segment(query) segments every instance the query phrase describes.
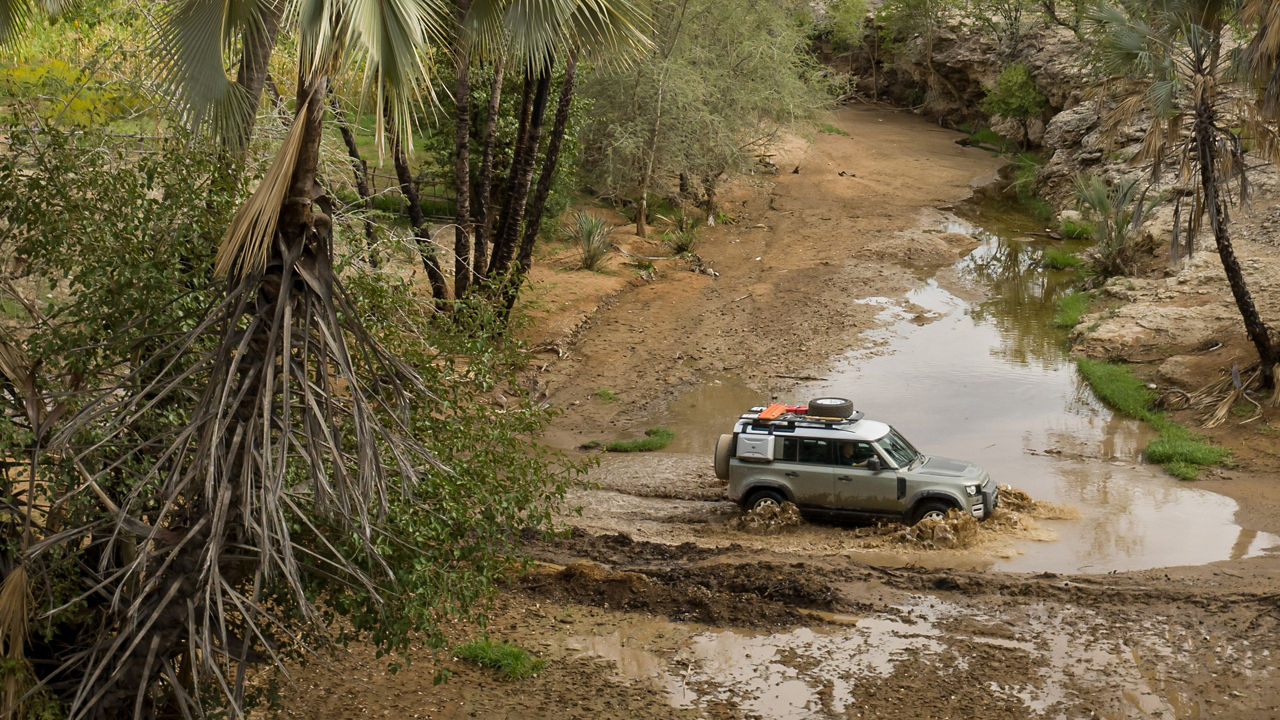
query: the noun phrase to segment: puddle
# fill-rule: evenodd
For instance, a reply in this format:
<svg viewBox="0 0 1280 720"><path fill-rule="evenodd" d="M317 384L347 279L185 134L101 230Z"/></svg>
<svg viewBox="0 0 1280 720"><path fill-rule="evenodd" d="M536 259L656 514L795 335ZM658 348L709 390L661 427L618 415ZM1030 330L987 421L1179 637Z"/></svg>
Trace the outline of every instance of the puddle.
<svg viewBox="0 0 1280 720"><path fill-rule="evenodd" d="M1145 713L1144 717L1183 717L1177 696L1162 691L1164 680L1129 641L1108 637L1105 620L1088 610L1030 606L1022 619L996 618L934 598L921 597L885 612L831 625L758 635L725 630L699 632L662 620L627 618L609 635L571 638L568 647L611 664L616 678L653 688L673 707L736 707L750 717L790 720L841 717L860 708L859 699L877 694L884 680L903 674L925 684L971 682L988 662L1001 657L1000 667L1025 666L1030 671L1018 680L997 676L984 681L989 692L1018 702L1037 717L1067 717L1063 710L1094 694L1090 688L1106 688L1109 702ZM1138 627L1147 642L1157 638L1156 653L1169 651L1157 627Z"/></svg>
<svg viewBox="0 0 1280 720"><path fill-rule="evenodd" d="M925 453L970 459L985 466L998 482L1025 489L1035 498L1076 507L1081 519L1039 522L1057 535L1057 542L1021 542L1016 555L995 562L1004 570L1096 573L1204 563L1255 555L1280 544L1280 537L1243 528L1234 523L1235 501L1174 479L1141 461L1141 451L1154 434L1145 424L1115 416L1094 397L1067 356L1063 334L1050 325L1057 296L1070 289L1070 274L1040 269L1039 256L1046 243L1025 241L1032 222L974 207L960 211L974 221L955 219L942 229L974 235L982 244L956 265L909 293L904 302L923 308L933 321L920 325L889 314L888 343L837 358L822 380L803 382L787 401L832 394L849 397L870 417L889 421ZM732 377L720 377L686 395L671 409L668 420L680 440L672 451L709 454L716 438L743 409L768 399ZM947 290L956 281L981 289L987 298L971 302ZM884 298L865 298L863 302L884 305Z"/></svg>

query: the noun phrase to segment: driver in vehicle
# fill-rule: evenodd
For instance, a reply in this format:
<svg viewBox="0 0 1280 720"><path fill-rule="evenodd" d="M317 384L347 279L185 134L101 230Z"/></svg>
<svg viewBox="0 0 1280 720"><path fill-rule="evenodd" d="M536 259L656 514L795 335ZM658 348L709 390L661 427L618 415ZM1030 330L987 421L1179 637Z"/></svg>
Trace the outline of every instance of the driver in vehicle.
<svg viewBox="0 0 1280 720"><path fill-rule="evenodd" d="M845 466L858 467L867 467L869 459L874 455L874 451L868 443L863 443L845 442L840 444L840 464Z"/></svg>

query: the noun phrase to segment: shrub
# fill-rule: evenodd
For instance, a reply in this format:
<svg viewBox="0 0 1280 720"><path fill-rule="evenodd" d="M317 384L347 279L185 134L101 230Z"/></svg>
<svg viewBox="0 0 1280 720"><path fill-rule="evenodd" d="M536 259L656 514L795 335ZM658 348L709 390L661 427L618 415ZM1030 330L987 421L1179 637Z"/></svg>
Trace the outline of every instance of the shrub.
<svg viewBox="0 0 1280 720"><path fill-rule="evenodd" d="M1091 293L1084 291L1071 291L1057 298L1057 308L1053 318L1054 326L1065 328L1072 328L1077 325L1081 316L1088 307L1092 299Z"/></svg>
<svg viewBox="0 0 1280 720"><path fill-rule="evenodd" d="M691 251L697 240L697 230L696 226L684 226L682 222L680 227L676 227L662 234L662 238L665 245L670 249L672 253L678 255Z"/></svg>
<svg viewBox="0 0 1280 720"><path fill-rule="evenodd" d="M1083 260L1078 256L1068 251L1057 248L1048 248L1042 253L1041 263L1046 268L1056 270L1060 270L1078 267L1083 264Z"/></svg>
<svg viewBox="0 0 1280 720"><path fill-rule="evenodd" d="M981 103L981 109L988 114L1019 120L1022 124L1024 140L1027 135L1027 126L1029 120L1040 115L1048 106L1048 100L1035 82L1026 66L1021 63L1013 63L1005 68L997 78L995 86L989 90Z"/></svg>
<svg viewBox="0 0 1280 720"><path fill-rule="evenodd" d="M1122 180L1112 185L1096 175L1078 175L1075 180L1078 205L1092 227L1092 236L1095 242L1096 270L1106 276L1131 274L1135 271L1138 252L1135 241L1144 216L1156 200L1146 198L1145 192L1139 192L1137 178Z"/></svg>
<svg viewBox="0 0 1280 720"><path fill-rule="evenodd" d="M573 214L572 221L562 228L562 235L580 250L582 257L579 269L595 271L613 247L609 238L612 228L603 219L584 211L578 211Z"/></svg>
<svg viewBox="0 0 1280 720"><path fill-rule="evenodd" d="M1086 221L1077 221L1069 219L1065 219L1060 223L1059 230L1064 237L1071 239L1087 239L1092 238L1094 231L1094 225Z"/></svg>
<svg viewBox="0 0 1280 720"><path fill-rule="evenodd" d="M526 650L507 642L496 642L486 637L482 637L455 648L455 655L461 659L499 671L507 679L512 680L523 679L538 672L545 667L545 661L535 657Z"/></svg>
<svg viewBox="0 0 1280 720"><path fill-rule="evenodd" d="M611 452L646 452L659 450L667 446L674 437L674 431L659 427L646 430L644 438L625 441L616 441L605 444L605 450Z"/></svg>

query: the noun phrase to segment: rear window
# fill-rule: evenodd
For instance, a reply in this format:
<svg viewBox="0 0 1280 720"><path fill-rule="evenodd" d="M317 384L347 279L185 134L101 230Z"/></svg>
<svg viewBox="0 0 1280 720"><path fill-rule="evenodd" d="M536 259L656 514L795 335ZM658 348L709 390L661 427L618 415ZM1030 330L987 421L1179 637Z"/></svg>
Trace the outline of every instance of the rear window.
<svg viewBox="0 0 1280 720"><path fill-rule="evenodd" d="M834 464L834 454L835 442L827 439L799 438L798 462L817 464Z"/></svg>

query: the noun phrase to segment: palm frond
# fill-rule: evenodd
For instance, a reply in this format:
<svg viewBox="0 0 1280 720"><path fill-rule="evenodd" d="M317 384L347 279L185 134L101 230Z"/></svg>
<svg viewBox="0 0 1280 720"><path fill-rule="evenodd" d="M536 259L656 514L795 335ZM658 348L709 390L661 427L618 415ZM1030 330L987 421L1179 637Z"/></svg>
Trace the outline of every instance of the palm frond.
<svg viewBox="0 0 1280 720"><path fill-rule="evenodd" d="M18 39L30 21L32 10L31 0L0 0L0 46L7 45Z"/></svg>
<svg viewBox="0 0 1280 720"><path fill-rule="evenodd" d="M282 206L288 191L301 146L310 104L309 99L299 110L269 169L256 190L239 208L229 225L220 244L215 260L215 272L222 277L243 276L250 273L260 273L265 267L270 252Z"/></svg>

